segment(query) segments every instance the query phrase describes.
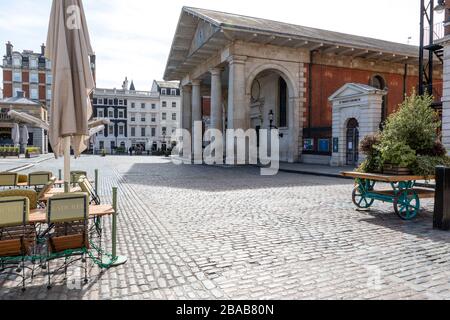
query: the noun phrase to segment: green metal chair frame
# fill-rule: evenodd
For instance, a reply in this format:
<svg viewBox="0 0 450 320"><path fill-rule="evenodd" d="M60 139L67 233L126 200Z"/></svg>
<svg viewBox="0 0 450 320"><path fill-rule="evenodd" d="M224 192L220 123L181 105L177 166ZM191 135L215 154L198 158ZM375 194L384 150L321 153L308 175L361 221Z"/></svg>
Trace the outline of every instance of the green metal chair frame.
<svg viewBox="0 0 450 320"><path fill-rule="evenodd" d="M89 236L88 232L89 214L89 195L85 193L69 193L54 196L50 198L47 207L47 214L48 224L52 230L47 241L47 259L48 289L52 289L51 280L51 276L50 261L63 258L65 261L63 267L66 276L67 274L67 269L69 265L80 260L84 263L85 276L83 282L88 283L87 270L87 258L89 247ZM77 247L70 246L62 249L56 247L57 241L64 240L69 237L81 237L82 241L81 245ZM81 256L81 259L69 261L70 258L78 257Z"/></svg>
<svg viewBox="0 0 450 320"><path fill-rule="evenodd" d="M36 244L36 234L34 228L29 224L30 200L26 197L5 197L0 199L0 266L1 264L0 272L13 268L18 273L23 272L20 276L22 279L22 291L26 291L26 276L25 272L26 268L25 262L32 256L32 251ZM32 278L34 275L34 266L32 269ZM16 252L14 248L20 248Z"/></svg>

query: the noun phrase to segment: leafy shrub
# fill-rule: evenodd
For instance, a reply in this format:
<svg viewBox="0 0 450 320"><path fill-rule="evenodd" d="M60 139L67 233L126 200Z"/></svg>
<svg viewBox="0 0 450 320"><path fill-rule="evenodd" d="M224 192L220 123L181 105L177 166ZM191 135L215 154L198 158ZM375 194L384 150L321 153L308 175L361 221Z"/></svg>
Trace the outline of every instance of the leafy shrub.
<svg viewBox="0 0 450 320"><path fill-rule="evenodd" d="M418 156L416 160L410 167L414 175L419 175L430 176L435 174L436 166L450 166L450 157L446 156L437 157L435 156Z"/></svg>
<svg viewBox="0 0 450 320"><path fill-rule="evenodd" d="M408 167L412 165L416 160L417 156L415 151L409 146L405 142L397 141L385 141L379 146L379 150L381 153L381 157L383 164L389 164L401 167Z"/></svg>
<svg viewBox="0 0 450 320"><path fill-rule="evenodd" d="M360 146L360 150L364 155L369 156L378 153L376 146L380 144L381 138L379 134L374 134L376 135L369 135L367 136L361 141Z"/></svg>
<svg viewBox="0 0 450 320"><path fill-rule="evenodd" d="M438 140L439 141L435 141L433 148L431 148L423 150L419 150L416 152L420 155L438 157L443 157L447 155L447 151L445 147L442 143L442 142Z"/></svg>
<svg viewBox="0 0 450 320"><path fill-rule="evenodd" d="M409 97L407 97L400 107L398 111L390 116L387 120L381 139L381 145L389 144L393 141L401 141L412 149L416 151L433 149L438 136L437 131L440 126L440 122L438 114L430 107L434 99L429 95L419 96L414 93Z"/></svg>

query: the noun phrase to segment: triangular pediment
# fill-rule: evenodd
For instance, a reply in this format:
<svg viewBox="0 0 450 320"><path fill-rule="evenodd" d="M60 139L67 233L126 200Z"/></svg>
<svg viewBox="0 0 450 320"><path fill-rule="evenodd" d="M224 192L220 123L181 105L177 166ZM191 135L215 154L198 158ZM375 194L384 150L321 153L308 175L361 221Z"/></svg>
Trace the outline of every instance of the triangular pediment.
<svg viewBox="0 0 450 320"><path fill-rule="evenodd" d="M387 92L367 85L354 83L347 83L333 94L329 98L330 101L333 101L342 99L346 99L350 98L370 95L375 94L385 95Z"/></svg>

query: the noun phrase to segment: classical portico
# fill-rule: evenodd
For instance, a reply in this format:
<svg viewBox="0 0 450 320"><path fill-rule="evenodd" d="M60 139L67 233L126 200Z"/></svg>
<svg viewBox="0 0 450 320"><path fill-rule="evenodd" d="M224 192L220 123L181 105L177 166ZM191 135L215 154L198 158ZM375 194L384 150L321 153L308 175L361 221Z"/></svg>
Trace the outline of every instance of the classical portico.
<svg viewBox="0 0 450 320"><path fill-rule="evenodd" d="M202 97L210 97L210 121L205 121L204 127L221 131L228 129L258 130L274 128L280 129L280 161L299 162L306 145L303 140L306 125L311 128L312 117L317 113L312 106L312 88L319 90L323 84L314 82L312 67L318 60L321 65L346 66L352 70L352 74L347 73L342 79L354 77L362 78L357 69L373 69L374 74L383 71L403 74L405 86L410 68L405 68L405 63L415 61L417 54L415 47L310 28L202 9L184 7L182 11L168 60L164 77L168 81L181 81L183 96L183 128L193 132L194 123L204 120ZM326 132L323 158L331 155L329 138L327 124L314 129ZM337 70L326 71L318 68L314 71L319 77L331 79ZM327 107L326 103L315 107L323 111ZM397 78L392 82L398 87L402 78ZM324 123L328 119L323 115ZM370 79L367 75L367 85ZM380 110L380 117L384 111Z"/></svg>

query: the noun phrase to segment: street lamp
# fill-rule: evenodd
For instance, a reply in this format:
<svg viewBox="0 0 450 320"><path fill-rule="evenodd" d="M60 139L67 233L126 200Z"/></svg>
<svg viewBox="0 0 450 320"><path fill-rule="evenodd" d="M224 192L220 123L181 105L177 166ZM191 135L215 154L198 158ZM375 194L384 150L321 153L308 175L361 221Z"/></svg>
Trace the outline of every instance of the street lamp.
<svg viewBox="0 0 450 320"><path fill-rule="evenodd" d="M438 0L438 4L437 5L434 9L434 11L440 14L443 13L446 7L445 6L445 0Z"/></svg>
<svg viewBox="0 0 450 320"><path fill-rule="evenodd" d="M277 129L278 131L278 127L277 127L273 125L274 119L274 114L273 110L270 110L269 115L270 128L271 130L273 129ZM285 134L281 133L279 135L280 138L283 138Z"/></svg>

